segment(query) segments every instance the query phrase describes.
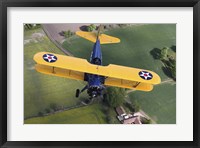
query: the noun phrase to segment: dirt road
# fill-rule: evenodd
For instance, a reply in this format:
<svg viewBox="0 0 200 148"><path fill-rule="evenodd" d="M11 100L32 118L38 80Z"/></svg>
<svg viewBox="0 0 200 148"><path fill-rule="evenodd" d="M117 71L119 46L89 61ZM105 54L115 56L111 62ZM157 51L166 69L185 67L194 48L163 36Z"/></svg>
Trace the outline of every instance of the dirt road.
<svg viewBox="0 0 200 148"><path fill-rule="evenodd" d="M74 55L71 53L66 49L62 47L62 43L65 39L65 37L61 35L61 32L69 30L73 32L79 31L81 26L89 25L91 24L74 24L70 23L66 24L62 24L58 23L60 24L42 24L42 27L44 31L48 37L61 51L67 55L72 56Z"/></svg>
<svg viewBox="0 0 200 148"><path fill-rule="evenodd" d="M73 32L80 30L80 27L86 25L91 25L89 24L75 24L71 23L65 24L67 23L63 24L60 24L61 23L57 24L42 24L43 28L50 34L53 39L61 43L63 39L64 41L65 37L59 34L63 31L65 31L69 30Z"/></svg>

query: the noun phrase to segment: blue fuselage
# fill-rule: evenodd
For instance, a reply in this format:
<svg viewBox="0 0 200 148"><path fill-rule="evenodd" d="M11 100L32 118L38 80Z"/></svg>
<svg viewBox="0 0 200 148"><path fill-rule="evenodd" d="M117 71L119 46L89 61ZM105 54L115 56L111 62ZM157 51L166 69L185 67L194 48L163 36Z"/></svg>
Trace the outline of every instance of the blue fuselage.
<svg viewBox="0 0 200 148"><path fill-rule="evenodd" d="M93 97L100 95L101 95L101 91L103 90L104 86L102 84L104 83L104 79L106 79L102 76L91 74L85 74L85 78L87 79L88 83L88 94ZM90 63L96 65L102 65L102 54L100 44L100 42L97 38L97 40L93 47L93 51L92 51L90 59Z"/></svg>

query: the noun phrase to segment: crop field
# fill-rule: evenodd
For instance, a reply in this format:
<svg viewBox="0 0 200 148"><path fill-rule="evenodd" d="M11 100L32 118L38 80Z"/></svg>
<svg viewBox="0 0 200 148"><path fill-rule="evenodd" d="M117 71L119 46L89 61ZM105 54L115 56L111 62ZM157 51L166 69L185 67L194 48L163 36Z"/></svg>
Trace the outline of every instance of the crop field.
<svg viewBox="0 0 200 148"><path fill-rule="evenodd" d="M70 107L76 105L79 101L80 103L80 99L75 98L75 91L77 88L81 88L84 86L82 82L61 78L46 75L36 72L34 68L35 63L33 59L34 54L41 51L53 52L56 53L63 54L46 36L42 30L43 29L35 29L37 30L25 31L24 37L25 35L24 50L24 118L25 118L38 115L39 112L45 112L46 109L49 109L51 104L56 104L57 106L64 107ZM85 94L81 95L84 97ZM35 35L36 37L33 36Z"/></svg>
<svg viewBox="0 0 200 148"><path fill-rule="evenodd" d="M113 29L105 32L105 34L111 35L117 37L121 39L121 42L117 44L109 44L101 45L103 57L103 65L114 64L122 65L124 66L128 66L150 70L151 70L159 74L162 80L164 80L168 78L166 74L162 71L163 66L161 60L155 60L150 52L154 49L157 48L176 46L176 24L153 24L151 25L139 25ZM65 41L62 46L68 50L77 57L85 58L85 59L89 60L91 51L92 51L93 43L84 39L80 38L73 38L69 41Z"/></svg>
<svg viewBox="0 0 200 148"><path fill-rule="evenodd" d="M153 91L149 92L147 92L135 91L129 94L129 96L130 100L134 103L136 100L140 105L142 110L148 114L156 123L165 124L175 124L176 122L176 85L172 83L164 83L166 84L162 84L155 86Z"/></svg>
<svg viewBox="0 0 200 148"><path fill-rule="evenodd" d="M68 110L70 111L65 111L58 113L50 115L43 117L38 117L25 120L25 124L67 124L65 123L70 124L105 124L107 123L105 114L102 111L102 105L100 104L94 104L92 105L86 106L74 109Z"/></svg>

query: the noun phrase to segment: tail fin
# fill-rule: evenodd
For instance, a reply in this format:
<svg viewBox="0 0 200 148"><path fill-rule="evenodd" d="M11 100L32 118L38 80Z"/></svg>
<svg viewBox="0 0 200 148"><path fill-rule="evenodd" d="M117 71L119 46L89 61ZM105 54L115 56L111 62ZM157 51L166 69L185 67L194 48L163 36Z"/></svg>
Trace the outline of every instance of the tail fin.
<svg viewBox="0 0 200 148"><path fill-rule="evenodd" d="M95 43L97 39L99 39L101 44L106 44L115 43L119 43L120 41L120 39L115 37L109 36L110 35L102 34L98 35L99 33L97 34L93 32L87 32L81 31L77 31L76 34L77 35L90 41Z"/></svg>

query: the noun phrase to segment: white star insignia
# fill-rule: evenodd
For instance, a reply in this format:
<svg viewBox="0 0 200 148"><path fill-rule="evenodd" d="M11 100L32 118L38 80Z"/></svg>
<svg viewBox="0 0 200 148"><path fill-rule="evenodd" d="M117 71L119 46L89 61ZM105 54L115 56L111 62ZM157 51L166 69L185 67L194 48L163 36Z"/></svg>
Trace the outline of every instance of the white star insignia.
<svg viewBox="0 0 200 148"><path fill-rule="evenodd" d="M48 62L55 62L57 59L57 57L51 54L45 54L43 57L44 60Z"/></svg>
<svg viewBox="0 0 200 148"><path fill-rule="evenodd" d="M140 77L141 76L145 78L146 81L148 78L152 78L153 77L149 74L151 73L141 71Z"/></svg>

